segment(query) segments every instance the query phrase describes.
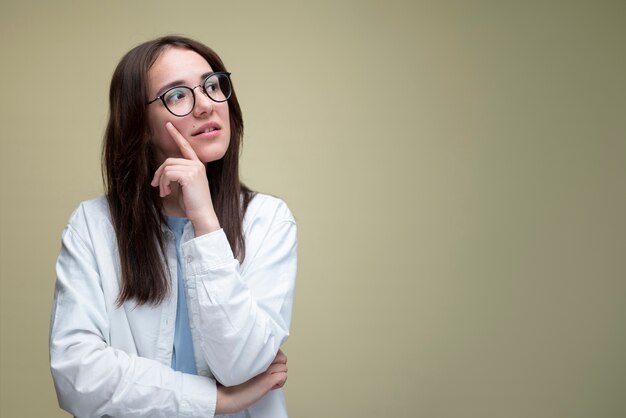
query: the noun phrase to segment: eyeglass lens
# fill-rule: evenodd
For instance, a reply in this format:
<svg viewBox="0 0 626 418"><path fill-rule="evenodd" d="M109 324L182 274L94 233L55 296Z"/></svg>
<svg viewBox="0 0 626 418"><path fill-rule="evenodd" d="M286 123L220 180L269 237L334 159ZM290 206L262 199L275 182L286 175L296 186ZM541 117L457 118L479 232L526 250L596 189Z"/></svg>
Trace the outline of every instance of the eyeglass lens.
<svg viewBox="0 0 626 418"><path fill-rule="evenodd" d="M191 88L184 86L169 89L163 96L163 100L167 108L175 115L182 116L189 114L193 109L195 102L194 92ZM213 74L207 77L202 85L203 90L214 102L224 102L231 96L231 86L229 78L227 74Z"/></svg>

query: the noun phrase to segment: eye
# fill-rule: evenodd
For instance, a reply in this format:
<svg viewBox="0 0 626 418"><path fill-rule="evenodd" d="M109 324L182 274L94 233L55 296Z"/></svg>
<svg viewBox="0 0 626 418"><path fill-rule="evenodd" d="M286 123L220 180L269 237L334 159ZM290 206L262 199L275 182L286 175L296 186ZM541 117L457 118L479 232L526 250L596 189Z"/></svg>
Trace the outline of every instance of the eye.
<svg viewBox="0 0 626 418"><path fill-rule="evenodd" d="M175 106L181 103L188 101L191 94L189 89L182 87L177 87L167 91L164 95L164 100L168 106Z"/></svg>
<svg viewBox="0 0 626 418"><path fill-rule="evenodd" d="M206 85L205 83L205 88L208 93L219 91L220 88L218 83L215 81L207 81Z"/></svg>

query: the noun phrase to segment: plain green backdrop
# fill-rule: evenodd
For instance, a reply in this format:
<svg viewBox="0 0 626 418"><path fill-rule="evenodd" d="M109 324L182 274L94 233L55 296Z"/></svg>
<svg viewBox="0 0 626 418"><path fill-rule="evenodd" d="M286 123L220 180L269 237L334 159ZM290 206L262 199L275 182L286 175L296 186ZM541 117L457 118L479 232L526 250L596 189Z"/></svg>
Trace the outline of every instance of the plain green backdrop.
<svg viewBox="0 0 626 418"><path fill-rule="evenodd" d="M626 2L622 1L206 1L1 1L0 6L0 136L1 144L0 305L0 417L66 417L58 408L48 365L48 328L61 230L78 202L102 193L99 154L107 113L108 84L115 65L126 51L144 40L168 33L186 34L213 46L226 62L242 105L246 127L242 160L242 179L252 188L284 198L299 222L300 260L291 338L285 346L290 368L286 394L291 417L626 417L626 190Z"/></svg>

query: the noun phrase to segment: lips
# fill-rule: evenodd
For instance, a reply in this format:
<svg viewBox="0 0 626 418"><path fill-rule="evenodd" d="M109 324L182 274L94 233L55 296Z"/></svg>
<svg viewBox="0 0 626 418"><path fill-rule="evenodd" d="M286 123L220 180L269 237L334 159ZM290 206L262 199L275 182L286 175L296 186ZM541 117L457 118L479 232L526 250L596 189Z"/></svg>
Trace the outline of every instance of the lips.
<svg viewBox="0 0 626 418"><path fill-rule="evenodd" d="M210 133L215 131L219 131L221 128L217 123L213 122L209 122L207 123L202 125L196 130L191 134L192 137L204 134L210 134Z"/></svg>

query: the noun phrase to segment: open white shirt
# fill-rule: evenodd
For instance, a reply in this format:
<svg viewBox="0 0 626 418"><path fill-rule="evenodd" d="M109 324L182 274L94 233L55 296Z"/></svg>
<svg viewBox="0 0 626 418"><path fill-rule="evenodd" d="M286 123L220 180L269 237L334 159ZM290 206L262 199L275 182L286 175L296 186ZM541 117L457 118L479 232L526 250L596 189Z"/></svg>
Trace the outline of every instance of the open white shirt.
<svg viewBox="0 0 626 418"><path fill-rule="evenodd" d="M266 370L289 335L297 264L296 223L284 201L267 195L257 194L250 203L244 218L246 257L241 265L234 257L224 231L220 230L195 238L191 222L186 225L182 241L183 268L190 324L198 375L183 374L171 368L177 297L176 251L173 234L165 227L165 253L170 271L171 290L164 302L156 306L127 302L118 308L116 302L120 288L120 266L116 240L106 199L101 197L82 203L72 216L62 236L62 247L57 262L57 277L51 323L50 345L51 369L60 406L78 417L213 417L216 404L216 380L227 386L240 384ZM238 416L279 418L288 416L282 390L271 390L266 396Z"/></svg>

